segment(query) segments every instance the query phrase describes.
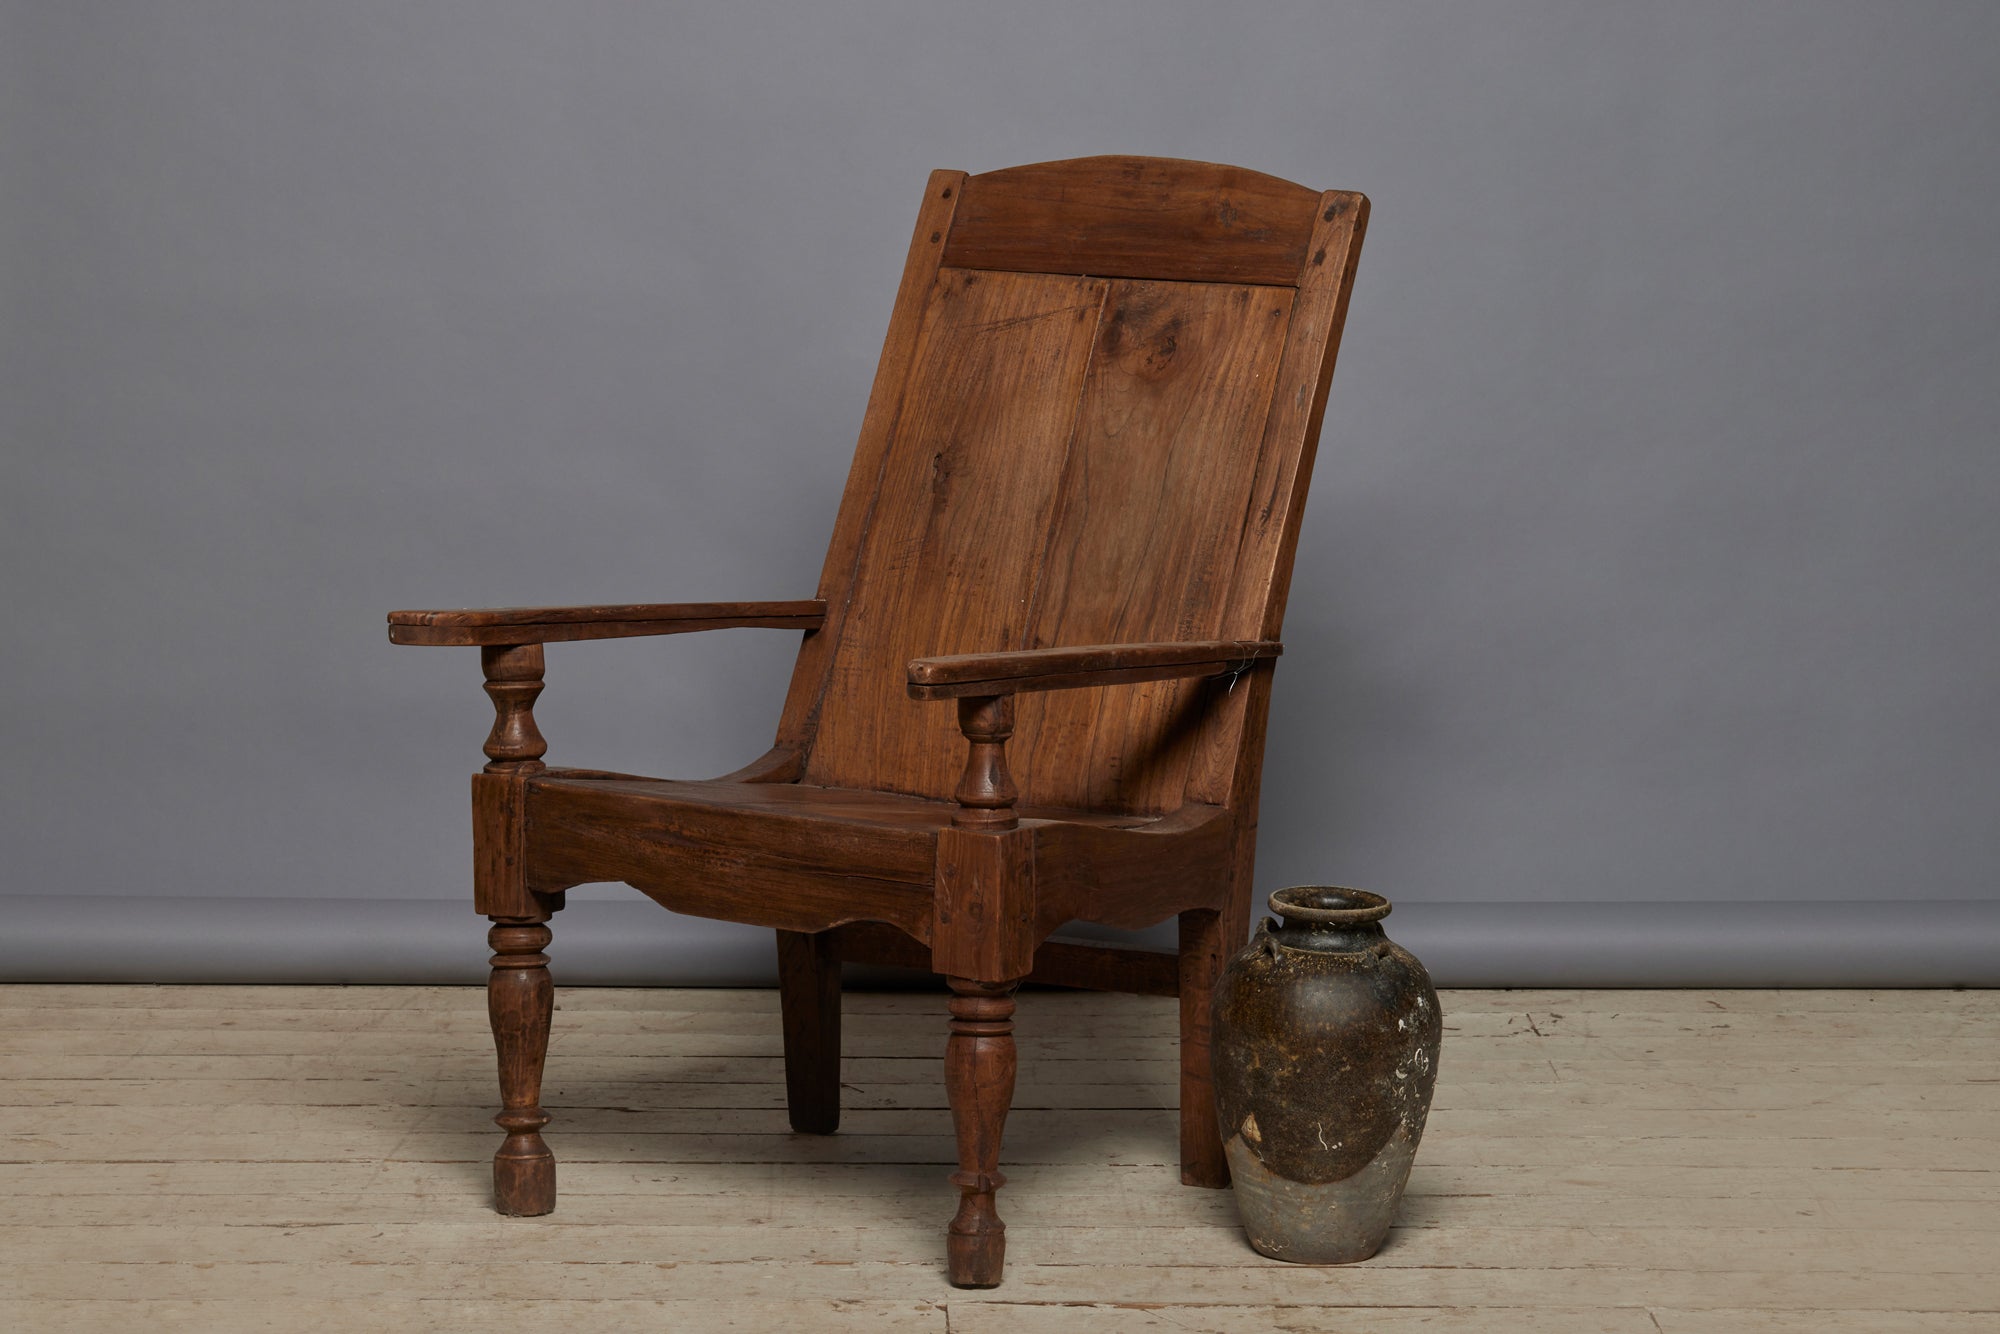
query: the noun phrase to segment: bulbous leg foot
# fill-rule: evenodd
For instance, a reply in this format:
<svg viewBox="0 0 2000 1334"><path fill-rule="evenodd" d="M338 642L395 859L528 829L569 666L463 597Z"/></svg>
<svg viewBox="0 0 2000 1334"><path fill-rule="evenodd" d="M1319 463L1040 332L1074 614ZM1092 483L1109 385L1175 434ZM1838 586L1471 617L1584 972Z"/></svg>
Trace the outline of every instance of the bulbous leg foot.
<svg viewBox="0 0 2000 1334"><path fill-rule="evenodd" d="M947 1236L948 1276L953 1286L975 1288L996 1286L1003 1278L1006 1227L997 1213L994 1196L1006 1180L997 1169L1004 1125L1013 1094L1017 1064L1013 1035L1014 992L1019 982L991 983L953 977L947 980L954 994L949 1003L951 1017L946 1059L946 1083L958 1148L959 1170L949 1178L962 1194Z"/></svg>
<svg viewBox="0 0 2000 1334"><path fill-rule="evenodd" d="M538 1103L553 1011L553 988L543 951L553 937L545 923L496 919L488 940L494 952L488 986L489 1016L495 1041L503 1109L493 1120L508 1133L494 1160L495 1208L504 1215L532 1216L553 1212L556 1196L554 1158L540 1132L551 1118Z"/></svg>

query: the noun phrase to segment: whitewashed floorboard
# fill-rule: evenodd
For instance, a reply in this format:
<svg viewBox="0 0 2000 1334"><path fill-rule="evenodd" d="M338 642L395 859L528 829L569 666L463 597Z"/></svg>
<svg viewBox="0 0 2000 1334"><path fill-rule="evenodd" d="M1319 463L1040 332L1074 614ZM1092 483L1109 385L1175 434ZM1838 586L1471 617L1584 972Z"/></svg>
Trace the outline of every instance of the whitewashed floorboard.
<svg viewBox="0 0 2000 1334"><path fill-rule="evenodd" d="M917 992L849 996L844 1133L828 1139L787 1133L774 993L754 990L563 990L547 1081L563 1203L548 1219L498 1219L486 1206L492 1091L482 992L469 988L0 986L0 1329L443 1330L502 1327L972 1334L1178 1330L1546 1331L1550 1334L1845 1334L1881 1330L1952 1334L2000 1329L2000 992L1451 992L1437 1105L1396 1234L1374 1262L1335 1270L1280 1266L1247 1250L1229 1196L1177 1184L1173 1002L1036 992L1020 1008L1022 1077L1008 1136L1010 1271L1000 1290L956 1293L941 1278L951 1139L941 1086L942 998Z"/></svg>

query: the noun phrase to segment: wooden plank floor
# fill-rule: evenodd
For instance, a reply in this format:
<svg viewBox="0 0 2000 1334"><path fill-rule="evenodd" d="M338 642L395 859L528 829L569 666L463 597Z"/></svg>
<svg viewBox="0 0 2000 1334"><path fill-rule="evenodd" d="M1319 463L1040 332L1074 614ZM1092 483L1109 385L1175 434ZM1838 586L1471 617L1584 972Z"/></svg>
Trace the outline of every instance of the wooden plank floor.
<svg viewBox="0 0 2000 1334"><path fill-rule="evenodd" d="M1715 1334L2000 1331L2000 992L1449 992L1438 1098L1397 1233L1373 1262L1330 1270L1283 1266L1247 1250L1228 1195L1178 1185L1172 1001L1053 992L1021 999L1022 1075L1006 1149L1009 1276L994 1292L956 1293L941 1278L952 1147L941 1085L942 997L861 993L847 998L846 1119L833 1139L787 1134L774 992L562 990L547 1089L563 1202L547 1219L500 1219L487 1210L493 1090L482 992L470 989L0 986L0 1328L11 1330L711 1330L990 1334L1148 1330L1536 1331L1540 1334Z"/></svg>

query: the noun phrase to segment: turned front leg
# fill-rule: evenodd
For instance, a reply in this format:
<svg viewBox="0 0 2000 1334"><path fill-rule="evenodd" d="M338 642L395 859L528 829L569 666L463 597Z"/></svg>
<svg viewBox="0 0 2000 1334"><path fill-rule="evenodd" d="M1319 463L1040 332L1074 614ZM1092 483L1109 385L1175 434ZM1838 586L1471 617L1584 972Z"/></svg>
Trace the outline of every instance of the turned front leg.
<svg viewBox="0 0 2000 1334"><path fill-rule="evenodd" d="M959 1169L949 1178L962 1194L947 1236L949 1281L959 1287L993 1287L1000 1282L1004 1265L1005 1227L997 1212L994 1196L1006 1180L998 1169L1003 1130L1013 1094L1017 1065L1013 1034L1014 993L1019 981L994 983L951 977L950 1028L946 1057L946 1084L957 1144Z"/></svg>
<svg viewBox="0 0 2000 1334"><path fill-rule="evenodd" d="M493 953L488 988L489 1014L496 1048L503 1109L493 1120L508 1133L494 1160L496 1211L509 1215L542 1215L554 1210L556 1193L554 1157L539 1132L552 1119L540 1105L542 1079L552 1017L553 988L544 951L553 937L546 923L496 920L488 935Z"/></svg>

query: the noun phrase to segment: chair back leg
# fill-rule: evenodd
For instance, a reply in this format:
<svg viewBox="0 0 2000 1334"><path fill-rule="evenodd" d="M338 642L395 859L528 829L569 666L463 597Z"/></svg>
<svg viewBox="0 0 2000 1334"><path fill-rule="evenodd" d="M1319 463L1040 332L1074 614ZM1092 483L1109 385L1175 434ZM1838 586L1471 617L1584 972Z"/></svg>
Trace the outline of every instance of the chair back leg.
<svg viewBox="0 0 2000 1334"><path fill-rule="evenodd" d="M1247 928L1246 913L1195 910L1179 913L1180 1099L1181 1180L1187 1185L1214 1188L1228 1187L1231 1180L1218 1125L1211 1068L1211 999L1223 965L1240 944Z"/></svg>
<svg viewBox="0 0 2000 1334"><path fill-rule="evenodd" d="M831 932L806 933L776 930L788 1114L792 1129L803 1134L833 1134L838 1128L841 1043L841 985L840 962Z"/></svg>

